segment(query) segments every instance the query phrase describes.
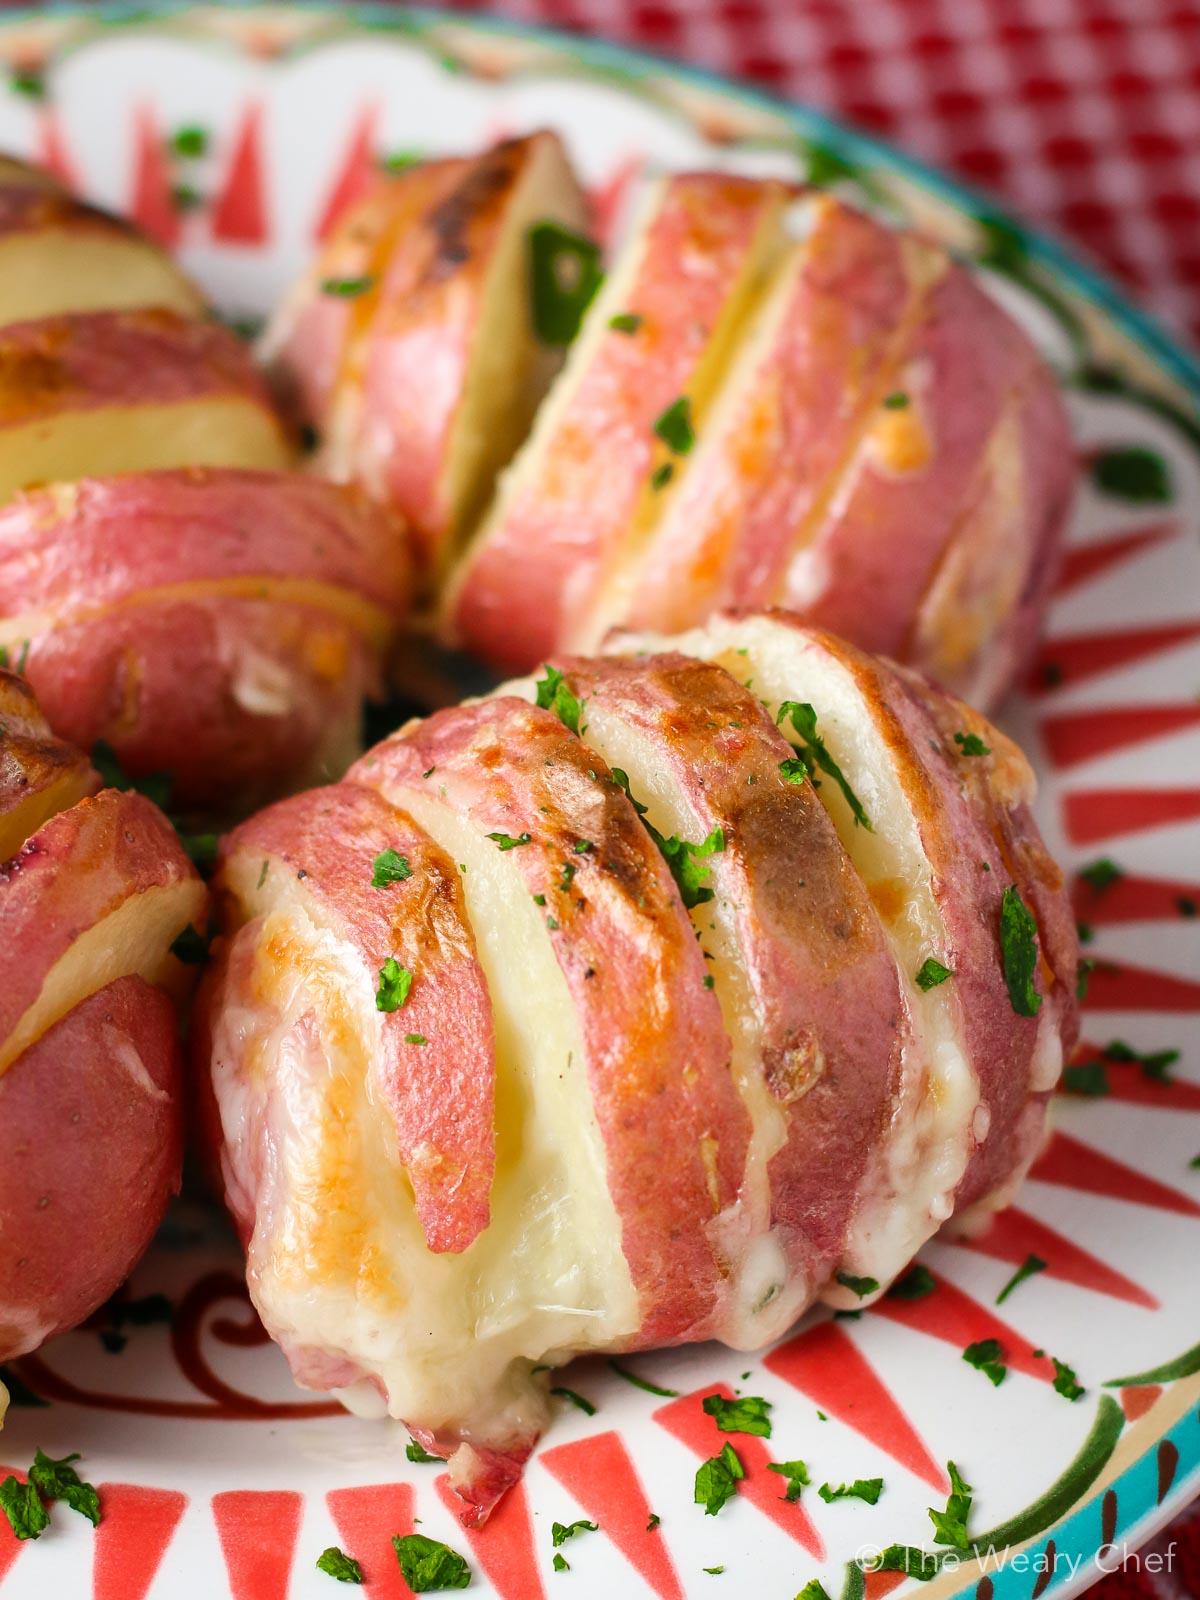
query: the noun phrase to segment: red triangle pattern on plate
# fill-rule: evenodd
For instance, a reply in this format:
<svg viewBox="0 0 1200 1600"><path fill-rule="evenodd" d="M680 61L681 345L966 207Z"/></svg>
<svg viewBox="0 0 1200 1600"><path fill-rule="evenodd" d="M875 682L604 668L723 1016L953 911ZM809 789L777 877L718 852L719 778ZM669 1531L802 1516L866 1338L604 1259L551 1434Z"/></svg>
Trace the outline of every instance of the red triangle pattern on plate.
<svg viewBox="0 0 1200 1600"><path fill-rule="evenodd" d="M1200 1013L1200 982L1100 958L1089 975L1086 1002L1087 1011L1134 1011L1179 1013L1183 1014Z"/></svg>
<svg viewBox="0 0 1200 1600"><path fill-rule="evenodd" d="M1077 791L1066 794L1063 799L1063 818L1068 837L1075 844L1092 844L1126 834L1193 821L1200 817L1200 788L1163 790L1117 789Z"/></svg>
<svg viewBox="0 0 1200 1600"><path fill-rule="evenodd" d="M1142 921L1168 921L1191 918L1200 904L1200 883L1178 880L1167 880L1123 874L1098 891L1084 878L1077 879L1073 893L1073 904L1076 916L1082 922L1095 926Z"/></svg>
<svg viewBox="0 0 1200 1600"><path fill-rule="evenodd" d="M524 1481L520 1481L503 1497L483 1528L465 1530L473 1553L502 1600L545 1600L534 1548L532 1523ZM442 1502L458 1518L462 1509L462 1502L453 1491L448 1474L438 1476L436 1487ZM403 1584L398 1593L407 1594Z"/></svg>
<svg viewBox="0 0 1200 1600"><path fill-rule="evenodd" d="M806 1395L818 1407L863 1436L911 1472L942 1492L951 1487L943 1469L933 1458L908 1417L852 1339L838 1323L828 1320L785 1342L766 1357L763 1365Z"/></svg>
<svg viewBox="0 0 1200 1600"><path fill-rule="evenodd" d="M46 106L39 116L37 163L48 170L65 186L73 189L79 187L78 180L68 156L59 120L52 106Z"/></svg>
<svg viewBox="0 0 1200 1600"><path fill-rule="evenodd" d="M378 105L370 104L362 109L351 133L337 175L320 212L314 231L315 239L323 242L344 210L362 196L375 172L375 135L379 112Z"/></svg>
<svg viewBox="0 0 1200 1600"><path fill-rule="evenodd" d="M764 1441L756 1436L724 1433L703 1409L703 1398L716 1393L727 1399L735 1398L733 1390L724 1384L712 1384L667 1404L653 1413L655 1421L703 1459L719 1455L726 1441L733 1446L745 1470L745 1478L738 1485L738 1495L748 1500L819 1561L825 1558L825 1547L820 1534L799 1502L788 1502L784 1496L786 1479L767 1470L772 1457Z"/></svg>
<svg viewBox="0 0 1200 1600"><path fill-rule="evenodd" d="M1081 764L1127 747L1176 734L1200 725L1200 705L1192 702L1179 704L1107 707L1046 717L1040 724L1040 734L1051 761L1056 767L1063 768Z"/></svg>
<svg viewBox="0 0 1200 1600"><path fill-rule="evenodd" d="M363 1594L370 1600L407 1600L410 1591L403 1578L391 1540L394 1535L405 1535L414 1531L414 1489L407 1483L388 1483L328 1491L326 1499L346 1553L359 1561L364 1577Z"/></svg>
<svg viewBox="0 0 1200 1600"><path fill-rule="evenodd" d="M1001 1359L1004 1365L1027 1376L1050 1382L1055 1376L1052 1362L1045 1356L1035 1356L1033 1345L991 1311L946 1279L935 1274L937 1288L930 1294L911 1300L885 1296L874 1304L872 1312L951 1345L961 1352L969 1345L984 1340L997 1339L1003 1351Z"/></svg>
<svg viewBox="0 0 1200 1600"><path fill-rule="evenodd" d="M252 246L265 244L269 237L261 147L263 110L260 103L252 103L244 110L234 142L234 151L222 190L214 205L211 218L212 237L223 242Z"/></svg>
<svg viewBox="0 0 1200 1600"><path fill-rule="evenodd" d="M94 1533L93 1600L144 1600L187 1506L189 1497L177 1491L118 1483L100 1485L101 1520Z"/></svg>
<svg viewBox="0 0 1200 1600"><path fill-rule="evenodd" d="M180 216L172 195L172 178L164 139L154 116L147 106L138 108L134 124L135 156L133 186L128 210L142 228L162 245L172 247L178 244L181 232Z"/></svg>
<svg viewBox="0 0 1200 1600"><path fill-rule="evenodd" d="M1159 1182L1056 1129L1042 1154L1030 1169L1030 1177L1046 1183L1055 1184L1121 1201L1134 1203L1190 1217L1200 1217L1200 1205L1182 1193Z"/></svg>
<svg viewBox="0 0 1200 1600"><path fill-rule="evenodd" d="M1060 595L1082 585L1114 566L1159 546L1179 533L1179 525L1173 521L1164 521L1102 538L1094 538L1065 552L1055 592Z"/></svg>
<svg viewBox="0 0 1200 1600"><path fill-rule="evenodd" d="M1025 686L1027 694L1043 694L1065 685L1071 685L1140 661L1154 654L1200 639L1200 622L1185 622L1128 630L1062 636L1046 640L1040 649Z"/></svg>
<svg viewBox="0 0 1200 1600"><path fill-rule="evenodd" d="M961 1239L946 1238L943 1242L1016 1265L1022 1264L1031 1253L1046 1262L1046 1276L1151 1310L1158 1310L1160 1303L1153 1295L1068 1238L1015 1206L996 1215L984 1233L977 1238Z"/></svg>
<svg viewBox="0 0 1200 1600"><path fill-rule="evenodd" d="M607 1432L539 1453L538 1459L581 1505L591 1521L595 1521L662 1600L684 1600L684 1593L660 1530L647 1528L652 1510L631 1456L617 1432ZM515 1592L512 1600L523 1600Z"/></svg>
<svg viewBox="0 0 1200 1600"><path fill-rule="evenodd" d="M1073 1064L1097 1062L1104 1066L1108 1084L1107 1098L1124 1103L1161 1109L1200 1112L1200 1085L1172 1079L1166 1081L1149 1076L1137 1063L1116 1062L1105 1058L1102 1046L1081 1042L1074 1051Z"/></svg>
<svg viewBox="0 0 1200 1600"><path fill-rule="evenodd" d="M300 1493L288 1491L229 1491L213 1495L212 1509L229 1578L231 1600L286 1600L304 1500Z"/></svg>

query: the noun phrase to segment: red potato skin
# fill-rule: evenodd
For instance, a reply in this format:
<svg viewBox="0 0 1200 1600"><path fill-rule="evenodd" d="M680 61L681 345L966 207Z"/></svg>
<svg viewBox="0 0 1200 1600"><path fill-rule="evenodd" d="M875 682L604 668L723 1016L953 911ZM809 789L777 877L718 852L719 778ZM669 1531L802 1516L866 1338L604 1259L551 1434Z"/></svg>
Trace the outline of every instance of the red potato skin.
<svg viewBox="0 0 1200 1600"><path fill-rule="evenodd" d="M299 476L217 469L123 475L23 494L0 510L0 615L54 618L54 627L31 640L26 669L50 722L61 734L88 749L103 737L130 773L171 772L174 804L189 810L223 813L233 794L244 807L270 798L288 785L332 776L357 730L362 699L379 691L384 646L407 607L412 567L396 520L354 491ZM247 701L238 684L248 670L279 686L287 703L280 709ZM357 609L352 614L321 605L326 591L338 591ZM291 588L269 595L254 588L255 579L283 579Z"/></svg>
<svg viewBox="0 0 1200 1600"><path fill-rule="evenodd" d="M304 892L356 947L373 981L389 956L417 975L404 1007L381 1016L382 1050L376 1061L379 1080L396 1125L398 1152L413 1185L416 1209L430 1250L462 1252L487 1225L495 1158L493 1129L495 1058L491 1004L465 912L457 867L411 819L371 790L343 783L282 801L235 830L224 842L214 891L234 914L221 919L226 927L239 919L227 878L228 863L243 855L257 876L260 861L304 880ZM372 885L374 860L388 848L406 860L412 876L381 888ZM220 993L220 976L207 992L210 1004ZM253 1226L253 1214L237 1218L244 1232ZM424 1036L426 1045L405 1043L408 1033Z"/></svg>
<svg viewBox="0 0 1200 1600"><path fill-rule="evenodd" d="M230 330L216 322L191 319L163 308L137 311L77 313L10 325L0 330L0 427L15 427L70 410L123 405L165 405L207 397L237 396L271 411L269 395L244 346Z"/></svg>
<svg viewBox="0 0 1200 1600"><path fill-rule="evenodd" d="M126 977L90 996L52 1027L0 1077L0 1361L6 1361L79 1324L120 1286L146 1249L172 1194L178 1193L183 1149L178 1031L175 1009L167 995L136 977Z"/></svg>
<svg viewBox="0 0 1200 1600"><path fill-rule="evenodd" d="M592 709L600 705L653 740L660 761L689 796L698 838L722 828L726 848L708 861L717 890L738 908L738 932L762 1024L762 1070L769 1089L787 1115L787 1142L770 1160L771 1226L782 1224L792 1263L815 1295L835 1272L872 1157L900 1094L909 1026L896 968L873 907L810 783L788 784L779 767L793 753L758 700L720 667L675 654L650 657L560 661L571 688Z"/></svg>
<svg viewBox="0 0 1200 1600"><path fill-rule="evenodd" d="M938 271L938 254L827 197L821 197L786 312L723 450L693 459L654 536L631 599L628 627L659 631L686 630L721 607L753 604L781 580L799 528L820 510L821 495L849 452L869 409L881 401L928 279Z"/></svg>
<svg viewBox="0 0 1200 1600"><path fill-rule="evenodd" d="M53 736L27 681L16 673L0 670L0 821L0 859L7 859L32 833L66 804L73 804L99 788L99 778L82 752Z"/></svg>
<svg viewBox="0 0 1200 1600"><path fill-rule="evenodd" d="M672 177L649 234L627 309L643 318L635 338L609 332L563 414L536 471L525 479L477 547L467 553L447 604L447 633L500 670L526 672L566 645L586 622L590 599L622 545L657 460L667 454L652 432L655 419L688 389L698 361L733 285L738 281L766 215L778 204L781 187L723 175L697 174Z"/></svg>
<svg viewBox="0 0 1200 1600"><path fill-rule="evenodd" d="M46 975L79 936L134 896L190 877L199 881L170 823L156 807L138 793L106 790L51 818L9 862L0 864L0 952L4 952L4 970L0 988L0 1043L7 1039L41 990Z"/></svg>
<svg viewBox="0 0 1200 1600"><path fill-rule="evenodd" d="M723 1276L706 1224L735 1199L745 1163L748 1121L728 1072L729 1047L714 994L704 988L705 962L665 864L604 764L549 712L507 697L439 712L392 737L351 770L350 779L375 786L402 805L404 791L422 786L431 767L444 802L483 832L533 836L511 855L531 895L545 894L554 949L579 1018L595 1112L605 1148L608 1186L622 1227L622 1246L639 1297L642 1320L629 1349L703 1338L719 1318ZM715 1139L711 1177L701 1147ZM577 868L564 890L564 862ZM692 1068L688 1083L679 1069L685 1061ZM593 848L576 852L581 838Z"/></svg>
<svg viewBox="0 0 1200 1600"><path fill-rule="evenodd" d="M964 1039L990 1119L985 1137L977 1137L954 1201L960 1212L1016 1171L1041 1132L1048 1092L1031 1090L1032 1058L1041 1027L1060 1034L1066 1060L1078 1033L1078 1003L1075 997L1078 946L1061 871L1045 852L1028 806L1033 783L1023 756L1005 737L957 701L915 675L901 673L830 636L808 631L812 646L831 655L851 673L888 746L913 809L933 875L934 893L947 930L948 951L931 953L951 969L961 1008ZM1021 1017L1013 1008L1005 983L999 938L1001 903L1005 888L1014 883L1038 922L1042 961L1037 984L1043 1000L1040 1018ZM953 733L977 731L993 751L988 757L964 756L953 741Z"/></svg>
<svg viewBox="0 0 1200 1600"><path fill-rule="evenodd" d="M1074 471L1068 424L1053 381L1024 332L958 267L951 267L933 291L906 366L913 373L908 407L880 412L873 455L860 452L851 487L808 543L796 550L781 582L771 592L742 596L742 603L778 603L814 626L851 638L861 649L892 656L938 674L953 690L975 688L965 669L991 646L985 638L950 644L918 620L936 573L960 538L968 571L978 530L1001 518L999 531L981 541L992 556L1007 550L1012 577L1000 577L1015 634L1027 638L1040 618ZM987 447L1001 420L1015 409L1020 437L1015 468L1022 476L1019 505L1007 515L986 503L986 492L1000 493L1000 484L981 476ZM1006 664L1015 652L998 618L1001 636L995 647ZM882 440L904 464L888 468L877 458ZM1020 412L1027 404L1035 410L1037 431L1020 428ZM954 603L944 609L943 627L955 628Z"/></svg>

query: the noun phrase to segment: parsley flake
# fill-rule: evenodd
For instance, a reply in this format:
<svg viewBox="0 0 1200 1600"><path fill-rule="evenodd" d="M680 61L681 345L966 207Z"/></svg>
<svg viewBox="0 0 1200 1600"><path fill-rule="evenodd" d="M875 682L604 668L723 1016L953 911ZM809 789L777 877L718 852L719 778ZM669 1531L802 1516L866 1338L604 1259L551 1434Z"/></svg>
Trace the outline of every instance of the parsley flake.
<svg viewBox="0 0 1200 1600"><path fill-rule="evenodd" d="M844 1272L837 1272L836 1281L843 1287L851 1291L860 1299L877 1291L880 1287L878 1281L871 1277L860 1277Z"/></svg>
<svg viewBox="0 0 1200 1600"><path fill-rule="evenodd" d="M573 734L580 735L580 717L583 703L573 694L566 682L564 674L547 663L545 667L546 677L536 682L536 703L538 707L552 711Z"/></svg>
<svg viewBox="0 0 1200 1600"><path fill-rule="evenodd" d="M463 1557L446 1545L420 1534L415 1533L391 1538L405 1580L414 1593L428 1592L467 1588L471 1581L471 1571Z"/></svg>
<svg viewBox="0 0 1200 1600"><path fill-rule="evenodd" d="M822 1500L828 1503L841 1499L856 1498L872 1505L876 1504L884 1487L882 1478L856 1479L850 1484L841 1484L835 1488L828 1483L822 1484L817 1491Z"/></svg>
<svg viewBox="0 0 1200 1600"><path fill-rule="evenodd" d="M706 1574L713 1575L722 1575L726 1570L724 1564L711 1567L706 1567L702 1569Z"/></svg>
<svg viewBox="0 0 1200 1600"><path fill-rule="evenodd" d="M628 335L632 335L638 331L644 319L640 314L627 312L617 314L610 318L608 325L610 329Z"/></svg>
<svg viewBox="0 0 1200 1600"><path fill-rule="evenodd" d="M208 955L208 943L192 924L187 924L170 946L170 953L183 964L198 965L206 962Z"/></svg>
<svg viewBox="0 0 1200 1600"><path fill-rule="evenodd" d="M920 1262L914 1264L904 1276L891 1285L887 1292L888 1297L908 1301L924 1298L936 1289L937 1282L930 1270Z"/></svg>
<svg viewBox="0 0 1200 1600"><path fill-rule="evenodd" d="M715 1515L736 1492L736 1483L746 1475L742 1463L730 1444L726 1441L719 1455L705 1461L696 1472L694 1495L695 1503L705 1506L705 1515Z"/></svg>
<svg viewBox="0 0 1200 1600"><path fill-rule="evenodd" d="M611 1370L634 1386L647 1393L664 1398L675 1398L679 1396L679 1391L654 1384L638 1376L615 1360L610 1358L608 1364Z"/></svg>
<svg viewBox="0 0 1200 1600"><path fill-rule="evenodd" d="M363 1577L361 1567L357 1560L348 1556L336 1546L330 1546L323 1551L316 1561L316 1567L342 1583L363 1584Z"/></svg>
<svg viewBox="0 0 1200 1600"><path fill-rule="evenodd" d="M531 227L528 234L531 320L536 337L544 344L556 347L568 346L574 340L586 311L603 281L599 249L592 241L552 221L540 221Z"/></svg>
<svg viewBox="0 0 1200 1600"><path fill-rule="evenodd" d="M1002 1362L1003 1351L999 1339L989 1338L970 1343L964 1350L962 1356L964 1361L984 1374L997 1387L1004 1381L1008 1369Z"/></svg>
<svg viewBox="0 0 1200 1600"><path fill-rule="evenodd" d="M1102 893L1124 876L1124 871L1110 858L1104 857L1087 864L1079 870L1079 877L1091 887L1097 894Z"/></svg>
<svg viewBox="0 0 1200 1600"><path fill-rule="evenodd" d="M661 1518L657 1513L650 1513L645 1532L652 1532L660 1526Z"/></svg>
<svg viewBox="0 0 1200 1600"><path fill-rule="evenodd" d="M829 752L824 740L817 732L817 715L812 704L785 700L781 704L776 720L779 726L790 716L793 727L803 742L799 747L799 752L812 772L819 768L837 784L852 813L856 826L862 826L868 831L873 831L866 812L850 784Z"/></svg>
<svg viewBox="0 0 1200 1600"><path fill-rule="evenodd" d="M170 138L171 149L175 155L185 159L194 159L203 157L207 152L209 144L209 135L205 128L193 124L177 128Z"/></svg>
<svg viewBox="0 0 1200 1600"><path fill-rule="evenodd" d="M0 1506L18 1540L37 1539L49 1524L49 1516L31 1479L22 1485L15 1476L10 1475L0 1483Z"/></svg>
<svg viewBox="0 0 1200 1600"><path fill-rule="evenodd" d="M670 461L664 461L652 472L650 480L651 488L656 491L660 490L670 482L674 475L674 464Z"/></svg>
<svg viewBox="0 0 1200 1600"><path fill-rule="evenodd" d="M954 975L954 970L945 966L934 957L927 957L915 976L915 980L919 988L923 991L927 991L939 985Z"/></svg>
<svg viewBox="0 0 1200 1600"><path fill-rule="evenodd" d="M1048 1263L1035 1254L1031 1253L1026 1255L1022 1264L1002 1289L995 1302L998 1305L1002 1304L1020 1284L1030 1277L1047 1270Z"/></svg>
<svg viewBox="0 0 1200 1600"><path fill-rule="evenodd" d="M938 1575L942 1564L942 1555L924 1551L918 1548L893 1544L882 1551L865 1567L868 1571L895 1571L902 1572L920 1582L928 1582Z"/></svg>
<svg viewBox="0 0 1200 1600"><path fill-rule="evenodd" d="M1076 1382L1076 1372L1068 1365L1055 1357L1051 1357L1055 1372L1053 1387L1056 1392L1073 1402L1081 1398L1087 1390Z"/></svg>
<svg viewBox="0 0 1200 1600"><path fill-rule="evenodd" d="M663 410L653 423L653 431L674 455L687 455L696 443L688 396L679 397Z"/></svg>
<svg viewBox="0 0 1200 1600"><path fill-rule="evenodd" d="M1036 921L1024 904L1016 887L1010 884L1003 893L1000 917L1000 941L1003 971L1012 1007L1018 1015L1031 1018L1038 1014L1043 1000L1034 983L1039 957Z"/></svg>
<svg viewBox="0 0 1200 1600"><path fill-rule="evenodd" d="M418 1033L409 1033L404 1036L404 1042L413 1045L424 1045L429 1042L427 1037Z"/></svg>
<svg viewBox="0 0 1200 1600"><path fill-rule="evenodd" d="M797 1595L794 1600L830 1600L830 1597L819 1580L815 1579L809 1581Z"/></svg>
<svg viewBox="0 0 1200 1600"><path fill-rule="evenodd" d="M376 888L383 888L405 880L413 875L406 857L400 855L392 848L386 848L374 858L371 885Z"/></svg>
<svg viewBox="0 0 1200 1600"><path fill-rule="evenodd" d="M953 736L954 743L958 746L962 755L968 757L977 757L991 754L991 747L986 744L981 737L972 732L955 732Z"/></svg>
<svg viewBox="0 0 1200 1600"><path fill-rule="evenodd" d="M568 1387L552 1387L549 1391L552 1395L566 1399L588 1416L593 1416L596 1412L596 1405Z"/></svg>
<svg viewBox="0 0 1200 1600"><path fill-rule="evenodd" d="M598 1531L599 1525L586 1519L581 1519L567 1525L555 1521L552 1525L552 1542L554 1547L559 1547L568 1540L585 1531Z"/></svg>
<svg viewBox="0 0 1200 1600"><path fill-rule="evenodd" d="M1144 1076L1162 1084L1170 1084L1169 1068L1180 1059L1180 1050L1174 1049L1145 1053L1139 1052L1122 1040L1114 1040L1104 1047L1102 1053L1107 1060L1116 1063L1139 1065Z"/></svg>
<svg viewBox="0 0 1200 1600"><path fill-rule="evenodd" d="M430 1453L415 1439L410 1439L406 1446L405 1453L408 1461L419 1464L443 1464L443 1458Z"/></svg>
<svg viewBox="0 0 1200 1600"><path fill-rule="evenodd" d="M556 1572L562 1572L571 1570L568 1562L561 1552L556 1552L553 1557L553 1567Z"/></svg>
<svg viewBox="0 0 1200 1600"><path fill-rule="evenodd" d="M789 1502L795 1502L800 1498L803 1487L808 1486L811 1480L806 1463L802 1460L797 1459L790 1461L769 1463L767 1469L788 1479L784 1497Z"/></svg>
<svg viewBox="0 0 1200 1600"><path fill-rule="evenodd" d="M1064 1070L1062 1076L1062 1084L1064 1092L1095 1097L1106 1096L1112 1091L1105 1064L1100 1061L1090 1061L1080 1064L1068 1065Z"/></svg>
<svg viewBox="0 0 1200 1600"><path fill-rule="evenodd" d="M366 293L374 287L375 281L374 277L367 275L346 277L333 277L322 280L320 287L323 294L340 298L356 298Z"/></svg>
<svg viewBox="0 0 1200 1600"><path fill-rule="evenodd" d="M531 836L527 831L518 836L514 837L504 832L489 832L486 837L497 844L498 848L503 852L527 845L531 842Z"/></svg>
<svg viewBox="0 0 1200 1600"><path fill-rule="evenodd" d="M379 971L380 984L376 994L376 1008L382 1012L391 1013L404 1006L408 998L413 979L411 971L402 965L393 957L388 957Z"/></svg>
<svg viewBox="0 0 1200 1600"><path fill-rule="evenodd" d="M715 1393L705 1397L702 1404L703 1411L714 1419L719 1430L728 1433L740 1433L770 1438L772 1425L767 1414L772 1404L759 1396L743 1396L730 1401Z"/></svg>
<svg viewBox="0 0 1200 1600"><path fill-rule="evenodd" d="M903 391L893 391L883 398L883 408L895 410L907 408L911 402L907 393Z"/></svg>
<svg viewBox="0 0 1200 1600"><path fill-rule="evenodd" d="M1165 459L1156 451L1143 447L1133 446L1102 451L1092 460L1090 472L1093 483L1106 494L1137 504L1163 503L1172 500L1173 494L1170 473Z"/></svg>
<svg viewBox="0 0 1200 1600"><path fill-rule="evenodd" d="M795 785L802 783L810 776L809 766L803 757L796 756L782 761L779 765L779 771L787 783Z"/></svg>
<svg viewBox="0 0 1200 1600"><path fill-rule="evenodd" d="M62 1502L89 1520L95 1528L100 1522L99 1495L94 1487L81 1479L71 1463L81 1459L77 1452L59 1460L48 1457L38 1448L35 1453L35 1460L29 1472L29 1480L45 1499Z"/></svg>

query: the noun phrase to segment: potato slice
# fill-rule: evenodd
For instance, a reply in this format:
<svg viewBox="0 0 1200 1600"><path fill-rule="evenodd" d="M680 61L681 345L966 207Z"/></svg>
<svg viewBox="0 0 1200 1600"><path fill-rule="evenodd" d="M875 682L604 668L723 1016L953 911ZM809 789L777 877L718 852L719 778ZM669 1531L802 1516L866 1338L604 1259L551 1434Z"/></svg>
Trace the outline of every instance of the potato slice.
<svg viewBox="0 0 1200 1600"><path fill-rule="evenodd" d="M68 313L163 307L194 318L204 314L204 298L167 254L129 223L58 192L26 186L0 185L0 326Z"/></svg>
<svg viewBox="0 0 1200 1600"><path fill-rule="evenodd" d="M783 185L704 173L672 177L651 189L635 232L592 306L561 374L539 411L530 437L500 481L494 502L451 579L443 610L443 631L501 669L524 672L556 650L575 648L586 631L596 589L628 545L647 537L672 493L663 475L676 472L681 453L656 437L655 423L672 408L685 404L698 434L746 315L783 247L782 219L787 193ZM632 333L611 325L613 317L634 318Z"/></svg>
<svg viewBox="0 0 1200 1600"><path fill-rule="evenodd" d="M205 888L183 852L175 832L162 814L140 795L107 790L50 819L0 872L0 945L22 951L23 960L0 992L0 1074L81 1001L123 977L135 975L169 991L186 989L191 974L170 951L176 937L200 916L206 901Z"/></svg>
<svg viewBox="0 0 1200 1600"><path fill-rule="evenodd" d="M26 680L16 673L0 670L0 863L8 862L48 818L76 804L99 787L99 778L81 750L54 736Z"/></svg>
<svg viewBox="0 0 1200 1600"><path fill-rule="evenodd" d="M218 324L185 319L170 311L145 311L64 316L16 325L0 332L0 501L24 487L45 482L181 466L286 467L291 459L288 444L261 382L236 337Z"/></svg>

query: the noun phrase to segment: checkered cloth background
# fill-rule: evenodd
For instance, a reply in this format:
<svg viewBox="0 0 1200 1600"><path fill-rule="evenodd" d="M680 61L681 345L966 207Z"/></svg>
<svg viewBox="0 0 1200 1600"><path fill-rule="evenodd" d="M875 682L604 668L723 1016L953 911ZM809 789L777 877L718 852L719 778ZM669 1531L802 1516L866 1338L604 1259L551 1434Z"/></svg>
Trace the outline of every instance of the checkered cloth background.
<svg viewBox="0 0 1200 1600"><path fill-rule="evenodd" d="M990 191L1026 220L1056 233L1116 278L1177 334L1200 346L1200 0L760 0L494 0L460 6L601 35L741 78L830 112Z"/></svg>
<svg viewBox="0 0 1200 1600"><path fill-rule="evenodd" d="M1177 335L1200 347L1200 1L1179 0L496 0L480 5L459 0L457 9L486 11L606 37L737 77L827 111L989 191L1022 218L1060 237L1121 282ZM1200 1506L1200 1501L1153 1541L1160 1571L1150 1573L1136 1556L1090 1591L1099 1600L1200 1600Z"/></svg>

